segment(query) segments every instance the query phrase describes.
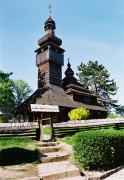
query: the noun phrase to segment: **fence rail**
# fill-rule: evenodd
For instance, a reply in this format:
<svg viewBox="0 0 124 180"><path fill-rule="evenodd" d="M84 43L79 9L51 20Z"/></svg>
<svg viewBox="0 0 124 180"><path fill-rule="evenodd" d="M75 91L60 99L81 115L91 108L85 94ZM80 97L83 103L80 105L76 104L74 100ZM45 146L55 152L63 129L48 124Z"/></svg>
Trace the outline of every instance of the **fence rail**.
<svg viewBox="0 0 124 180"><path fill-rule="evenodd" d="M71 121L59 123L55 123L53 124L55 135L55 137L62 137L67 135L71 135L77 132L86 130L90 130L95 129L95 130L104 128L107 129L111 127L117 129L123 129L124 127L124 118L120 118L118 119L99 119L87 120L75 121Z"/></svg>
<svg viewBox="0 0 124 180"><path fill-rule="evenodd" d="M38 123L36 122L25 122L21 123L0 123L0 132L10 131L21 130L27 130L34 129L38 128Z"/></svg>
<svg viewBox="0 0 124 180"><path fill-rule="evenodd" d="M100 125L107 125L111 124L124 123L124 118L120 118L118 119L98 119L84 120L71 121L59 123L55 123L54 122L53 127L57 128L56 127L58 128L61 127L59 128L64 127L76 127L85 126Z"/></svg>
<svg viewBox="0 0 124 180"><path fill-rule="evenodd" d="M63 136L72 134L76 132L81 131L95 129L108 128L113 127L116 129L124 129L124 118L119 118L117 119L97 119L87 120L75 121L71 121L59 123L53 123L53 132L55 133L55 137L61 137ZM25 131L25 134L27 131L30 135L32 134L30 130L35 130L39 128L38 123L39 122L25 122L21 123L0 123L0 138L2 134L3 136L5 132L6 133L10 134L9 133L13 132L13 135L18 133L18 131ZM39 133L37 132L37 130L35 134Z"/></svg>

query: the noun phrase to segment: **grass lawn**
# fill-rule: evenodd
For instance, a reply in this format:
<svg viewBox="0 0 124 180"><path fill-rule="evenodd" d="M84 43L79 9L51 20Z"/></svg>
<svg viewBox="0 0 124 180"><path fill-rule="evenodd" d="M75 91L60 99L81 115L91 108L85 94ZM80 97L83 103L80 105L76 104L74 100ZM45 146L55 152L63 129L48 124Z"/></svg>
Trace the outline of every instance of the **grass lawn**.
<svg viewBox="0 0 124 180"><path fill-rule="evenodd" d="M8 138L0 138L0 151L4 149L16 147L25 148L27 148L28 150L29 146L33 146L30 148L33 149L34 148L35 140L34 140L30 138L19 138L21 137L17 138L11 137L12 138L6 137Z"/></svg>
<svg viewBox="0 0 124 180"><path fill-rule="evenodd" d="M12 138L0 138L0 166L14 165L18 164L27 163L34 163L38 161L38 153L36 149L35 151L35 140L33 140L30 138L16 138L10 137Z"/></svg>
<svg viewBox="0 0 124 180"><path fill-rule="evenodd" d="M51 127L49 125L45 125L44 127L43 125L43 134L50 135L51 135Z"/></svg>

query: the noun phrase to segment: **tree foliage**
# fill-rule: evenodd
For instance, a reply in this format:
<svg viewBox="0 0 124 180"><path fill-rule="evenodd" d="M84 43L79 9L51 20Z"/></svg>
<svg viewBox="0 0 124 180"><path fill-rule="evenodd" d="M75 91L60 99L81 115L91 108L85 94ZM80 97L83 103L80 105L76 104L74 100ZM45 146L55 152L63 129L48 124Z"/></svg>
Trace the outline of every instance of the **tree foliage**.
<svg viewBox="0 0 124 180"><path fill-rule="evenodd" d="M98 61L90 61L86 64L81 63L80 67L79 65L78 67L78 71L77 75L79 79L80 82L87 88L88 88L99 97L102 99L101 103L105 106L113 106L115 105L112 100L111 97L117 93L117 88L118 90L116 83L113 79L110 78L110 74L107 70L102 64L98 64ZM103 100L104 98L104 102Z"/></svg>
<svg viewBox="0 0 124 180"><path fill-rule="evenodd" d="M11 78L10 80L10 75L11 77L12 73L5 73L2 71L0 71L0 106L4 111L8 111L9 110L13 107L14 107L15 103L14 96L13 92L14 82Z"/></svg>
<svg viewBox="0 0 124 180"><path fill-rule="evenodd" d="M124 116L124 106L121 106L120 104L120 106L116 108L116 114L123 116Z"/></svg>
<svg viewBox="0 0 124 180"><path fill-rule="evenodd" d="M5 114L9 117L10 117L11 113L11 111L15 106L20 104L21 103L29 96L32 91L31 86L30 88L29 84L22 80L19 80L15 81L11 79L10 80L10 75L11 77L12 73L5 73L2 71L0 71L0 108L4 113Z"/></svg>
<svg viewBox="0 0 124 180"><path fill-rule="evenodd" d="M0 123L7 123L7 117L2 115L1 117L0 115Z"/></svg>
<svg viewBox="0 0 124 180"><path fill-rule="evenodd" d="M15 103L17 106L23 102L23 101L27 99L32 92L32 90L28 83L22 80L16 80L14 84L14 89Z"/></svg>

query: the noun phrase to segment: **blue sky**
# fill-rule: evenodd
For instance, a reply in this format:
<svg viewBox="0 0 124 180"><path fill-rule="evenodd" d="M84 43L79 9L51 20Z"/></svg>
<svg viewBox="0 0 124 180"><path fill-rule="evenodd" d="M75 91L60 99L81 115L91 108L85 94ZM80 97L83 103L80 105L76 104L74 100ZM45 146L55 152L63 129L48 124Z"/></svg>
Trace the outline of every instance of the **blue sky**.
<svg viewBox="0 0 124 180"><path fill-rule="evenodd" d="M90 60L98 60L98 62L103 64L107 68L110 73L112 78L116 81L119 88L116 97L119 101L120 104L124 104L124 34L124 0L54 0L0 0L0 69L6 72L13 72L12 79L22 79L28 82L34 90L37 88L37 68L35 65L35 55L34 50L38 48L37 40L44 35L44 31L43 26L45 21L49 15L48 10L48 6L49 2L52 2L52 16L56 23L56 35L62 39L63 43L62 47L66 50L65 55L65 65L63 68L63 72L65 71L67 62L67 58L69 57L73 68L76 75L77 67L81 62L86 63Z"/></svg>

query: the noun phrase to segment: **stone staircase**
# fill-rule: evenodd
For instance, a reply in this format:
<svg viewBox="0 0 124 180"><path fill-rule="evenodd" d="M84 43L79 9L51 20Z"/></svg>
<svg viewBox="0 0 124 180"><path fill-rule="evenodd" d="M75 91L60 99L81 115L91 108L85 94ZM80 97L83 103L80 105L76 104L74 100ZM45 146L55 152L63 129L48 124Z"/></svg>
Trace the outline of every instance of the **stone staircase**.
<svg viewBox="0 0 124 180"><path fill-rule="evenodd" d="M39 143L37 148L40 153L39 157L41 162L42 163L38 165L38 170L39 178L42 180L86 180L86 177L82 177L78 168L69 162L69 160L68 160L70 155L68 152L64 151L62 145L58 144L54 142L53 143L49 142L48 142L45 144L41 143L40 145Z"/></svg>

